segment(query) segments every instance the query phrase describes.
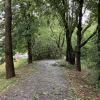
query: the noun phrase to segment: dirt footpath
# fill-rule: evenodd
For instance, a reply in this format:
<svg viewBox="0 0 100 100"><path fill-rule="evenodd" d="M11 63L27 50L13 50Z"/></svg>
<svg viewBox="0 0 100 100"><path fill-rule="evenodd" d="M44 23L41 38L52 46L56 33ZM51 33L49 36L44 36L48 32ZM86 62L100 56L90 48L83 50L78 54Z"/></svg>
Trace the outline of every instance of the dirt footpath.
<svg viewBox="0 0 100 100"><path fill-rule="evenodd" d="M66 70L66 68L57 66L55 66L53 65L57 62L54 60L45 60L41 61L38 61L33 63L33 65L31 65L33 68L29 74L27 75L23 81L19 83L15 86L12 87L8 89L8 91L3 94L0 98L0 100L77 100L70 94L72 94L71 91L70 84L68 79L67 74L65 70ZM29 68L28 65L27 68Z"/></svg>

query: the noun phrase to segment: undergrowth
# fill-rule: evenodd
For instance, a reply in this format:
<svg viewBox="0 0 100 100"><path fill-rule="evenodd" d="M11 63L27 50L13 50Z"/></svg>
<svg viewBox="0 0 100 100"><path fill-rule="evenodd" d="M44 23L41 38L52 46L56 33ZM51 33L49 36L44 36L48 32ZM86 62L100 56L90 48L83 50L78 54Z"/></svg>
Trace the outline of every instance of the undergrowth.
<svg viewBox="0 0 100 100"><path fill-rule="evenodd" d="M18 79L19 78L15 77L9 80L8 78L8 80L4 77L6 76L5 73L6 75L5 70L5 64L1 64L3 65L0 65L0 92L3 92L4 91L9 87L15 84L18 80ZM16 60L14 63L16 72L17 72L27 64L26 61L27 63L26 59L18 59L20 60Z"/></svg>

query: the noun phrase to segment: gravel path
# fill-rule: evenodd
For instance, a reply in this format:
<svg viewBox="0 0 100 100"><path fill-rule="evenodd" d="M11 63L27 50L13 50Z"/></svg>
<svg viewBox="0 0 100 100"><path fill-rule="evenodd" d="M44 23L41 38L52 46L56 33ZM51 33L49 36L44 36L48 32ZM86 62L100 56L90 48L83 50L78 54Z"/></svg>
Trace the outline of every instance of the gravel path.
<svg viewBox="0 0 100 100"><path fill-rule="evenodd" d="M0 97L0 100L77 100L72 98L74 97L71 96L70 89L70 83L68 82L66 70L65 72L66 69L63 67L54 66L54 64L57 62L54 60L45 60L43 61L39 61L35 62L35 65L33 62L33 68L30 73L30 75L29 73L22 82L18 83L19 84L15 86L10 88L9 90Z"/></svg>

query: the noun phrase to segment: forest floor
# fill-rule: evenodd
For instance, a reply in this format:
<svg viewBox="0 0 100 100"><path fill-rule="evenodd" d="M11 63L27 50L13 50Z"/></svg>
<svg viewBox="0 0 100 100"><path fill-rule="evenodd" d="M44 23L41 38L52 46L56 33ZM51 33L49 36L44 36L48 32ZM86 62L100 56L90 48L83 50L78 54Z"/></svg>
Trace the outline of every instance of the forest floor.
<svg viewBox="0 0 100 100"><path fill-rule="evenodd" d="M17 78L21 78L20 79L15 85L8 88L8 90L0 94L0 100L100 100L100 96L99 94L93 86L89 84L85 81L83 81L83 75L80 73L76 73L76 71L65 68L67 67L62 67L57 64L58 61L56 60L45 60L41 61L37 61L32 64L33 65L28 65L20 71L21 72L16 75ZM22 74L23 78L20 77Z"/></svg>

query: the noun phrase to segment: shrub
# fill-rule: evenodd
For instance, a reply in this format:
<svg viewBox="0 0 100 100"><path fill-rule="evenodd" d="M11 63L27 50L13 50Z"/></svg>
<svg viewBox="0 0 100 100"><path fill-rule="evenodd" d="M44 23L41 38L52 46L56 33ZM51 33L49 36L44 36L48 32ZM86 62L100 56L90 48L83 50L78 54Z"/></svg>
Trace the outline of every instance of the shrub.
<svg viewBox="0 0 100 100"><path fill-rule="evenodd" d="M40 41L39 41L34 45L33 50L33 60L37 60L46 59L55 59L60 58L61 54L55 43L46 43L44 44Z"/></svg>

